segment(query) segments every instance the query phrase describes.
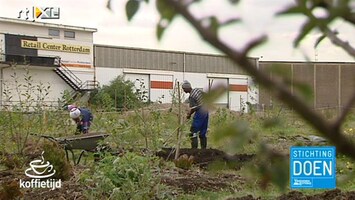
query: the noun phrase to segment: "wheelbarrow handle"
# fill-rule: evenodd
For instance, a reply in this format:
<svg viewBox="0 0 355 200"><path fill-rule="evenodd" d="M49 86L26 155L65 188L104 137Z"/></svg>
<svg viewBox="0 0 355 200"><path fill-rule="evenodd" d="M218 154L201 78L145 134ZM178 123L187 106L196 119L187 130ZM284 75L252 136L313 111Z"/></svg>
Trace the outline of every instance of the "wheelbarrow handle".
<svg viewBox="0 0 355 200"><path fill-rule="evenodd" d="M29 134L32 135L39 137L42 137L54 142L58 142L58 140L51 136L43 135L33 134Z"/></svg>

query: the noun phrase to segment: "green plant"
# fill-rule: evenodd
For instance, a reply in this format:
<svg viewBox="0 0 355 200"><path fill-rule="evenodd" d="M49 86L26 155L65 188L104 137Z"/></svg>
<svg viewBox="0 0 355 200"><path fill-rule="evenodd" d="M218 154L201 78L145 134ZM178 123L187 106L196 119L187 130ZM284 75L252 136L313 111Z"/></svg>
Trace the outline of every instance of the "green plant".
<svg viewBox="0 0 355 200"><path fill-rule="evenodd" d="M9 169L19 169L24 166L23 165L25 162L25 158L22 156L18 154L3 154L5 155L1 155L0 159L0 163Z"/></svg>
<svg viewBox="0 0 355 200"><path fill-rule="evenodd" d="M28 68L28 66L24 68L16 68L16 65L12 65L12 74L9 76L13 79L4 83L3 95L5 104L3 113L4 115L3 121L5 122L3 132L11 137L5 138L16 143L16 152L21 154L28 141L29 133L42 133L43 129L38 130L37 127L43 127L43 110L46 105L45 103L46 99L50 93L50 84L45 84L41 82L35 82ZM23 76L18 76L19 72L23 73Z"/></svg>
<svg viewBox="0 0 355 200"><path fill-rule="evenodd" d="M89 171L84 172L81 176L81 181L89 186L90 189L87 193L88 198L100 199L104 198L115 199L130 199L134 200L147 199L152 199L156 198L165 192L161 190L159 168L159 161L153 157L146 157L140 156L134 153L129 152L120 157L109 156L100 161L94 168Z"/></svg>
<svg viewBox="0 0 355 200"><path fill-rule="evenodd" d="M72 167L69 162L70 161L67 161L65 153L62 147L60 147L57 143L51 142L45 142L43 145L44 152L43 156L45 160L49 161L53 167L56 171L56 172L53 177L53 178L60 179L63 181L69 179L73 173L73 171Z"/></svg>
<svg viewBox="0 0 355 200"><path fill-rule="evenodd" d="M105 85L95 91L91 93L91 97L89 101L92 105L97 106L97 107L108 111L112 111L112 109L116 110L127 109L133 108L139 101L139 97L135 91L133 90L134 86L132 82L124 80L124 76L119 76L111 81L109 85Z"/></svg>
<svg viewBox="0 0 355 200"><path fill-rule="evenodd" d="M174 160L175 166L179 168L187 170L191 168L193 164L194 160L194 157L190 155L191 156L189 156L185 154L184 154L179 157L179 158Z"/></svg>

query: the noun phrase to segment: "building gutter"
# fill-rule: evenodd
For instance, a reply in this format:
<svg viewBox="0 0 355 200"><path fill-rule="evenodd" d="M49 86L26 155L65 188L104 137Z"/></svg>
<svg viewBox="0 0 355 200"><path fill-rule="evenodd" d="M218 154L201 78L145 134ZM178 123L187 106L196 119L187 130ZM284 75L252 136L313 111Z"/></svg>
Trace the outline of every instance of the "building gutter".
<svg viewBox="0 0 355 200"><path fill-rule="evenodd" d="M186 54L184 51L183 56L183 82L185 79L186 65Z"/></svg>

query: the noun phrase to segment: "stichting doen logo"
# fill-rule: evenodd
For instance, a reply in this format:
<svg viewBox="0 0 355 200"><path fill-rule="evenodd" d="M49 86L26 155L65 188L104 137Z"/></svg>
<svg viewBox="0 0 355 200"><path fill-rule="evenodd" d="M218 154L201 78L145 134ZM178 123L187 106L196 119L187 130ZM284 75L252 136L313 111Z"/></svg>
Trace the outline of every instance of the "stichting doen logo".
<svg viewBox="0 0 355 200"><path fill-rule="evenodd" d="M43 156L44 152L43 150L41 157L41 159L31 161L29 165L31 166L29 168L25 170L25 175L31 178L33 178L29 181L20 180L20 187L23 188L50 188L53 190L61 187L61 180L59 179L48 179L51 177L56 173L56 171L49 161L45 161L44 157Z"/></svg>

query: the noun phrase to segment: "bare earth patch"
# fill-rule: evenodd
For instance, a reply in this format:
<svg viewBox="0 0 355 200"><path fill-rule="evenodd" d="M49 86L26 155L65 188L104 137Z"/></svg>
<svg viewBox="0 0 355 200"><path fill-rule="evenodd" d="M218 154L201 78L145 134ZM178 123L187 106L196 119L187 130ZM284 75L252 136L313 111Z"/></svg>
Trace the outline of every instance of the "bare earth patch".
<svg viewBox="0 0 355 200"><path fill-rule="evenodd" d="M222 191L220 190L229 191L227 190L233 191L237 190L237 186L232 184L238 181L240 185L244 183L243 178L239 176L231 174L227 174L219 175L221 174L212 175L207 173L203 171L197 170L198 171L189 170L173 169L175 170L164 171L162 178L162 183L179 189L185 193L193 193L198 190L215 191Z"/></svg>

